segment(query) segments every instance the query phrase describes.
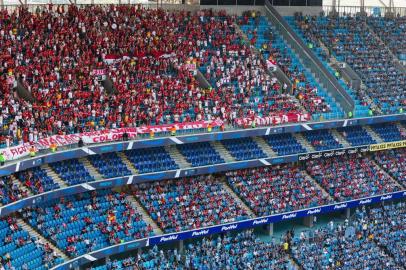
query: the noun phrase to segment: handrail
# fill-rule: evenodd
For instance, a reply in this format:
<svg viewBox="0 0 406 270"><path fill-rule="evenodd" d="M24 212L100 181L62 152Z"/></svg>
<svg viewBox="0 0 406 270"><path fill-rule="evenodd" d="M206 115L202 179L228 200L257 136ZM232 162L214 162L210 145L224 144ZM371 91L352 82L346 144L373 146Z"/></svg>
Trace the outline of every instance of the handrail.
<svg viewBox="0 0 406 270"><path fill-rule="evenodd" d="M334 88L341 100L337 100L343 107L346 113L354 110L355 105L354 101L348 93L341 87L333 76L332 76L304 43L302 39L292 30L283 18L271 4L268 0L266 0L265 5L266 10L270 13L269 14L280 24L275 26L284 30L292 41L291 45L297 45L303 52L307 59L311 61L319 70L322 76L327 80L326 83L328 83L330 87ZM312 71L316 73L317 71L310 66L308 67L312 69ZM337 99L337 95L333 96Z"/></svg>

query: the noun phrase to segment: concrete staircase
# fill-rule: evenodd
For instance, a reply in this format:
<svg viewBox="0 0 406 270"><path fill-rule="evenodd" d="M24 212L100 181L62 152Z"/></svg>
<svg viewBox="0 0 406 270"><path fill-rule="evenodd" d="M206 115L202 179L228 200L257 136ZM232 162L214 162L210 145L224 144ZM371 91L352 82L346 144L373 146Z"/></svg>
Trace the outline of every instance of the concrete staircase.
<svg viewBox="0 0 406 270"><path fill-rule="evenodd" d="M64 252L54 245L54 244L44 237L39 233L30 225L22 219L20 218L17 219L17 224L23 229L28 232L30 236L33 236L41 241L43 244L48 243L51 248L65 261L67 261L70 259Z"/></svg>
<svg viewBox="0 0 406 270"><path fill-rule="evenodd" d="M314 152L315 150L314 148L301 133L293 133L293 135L298 142L305 148L307 152Z"/></svg>
<svg viewBox="0 0 406 270"><path fill-rule="evenodd" d="M136 199L133 195L128 195L126 198L138 212L146 223L151 225L153 229L153 231L155 235L159 235L163 234L163 231L162 231L151 217L144 208Z"/></svg>
<svg viewBox="0 0 406 270"><path fill-rule="evenodd" d="M56 184L57 182L61 188L66 187L67 185L60 177L49 165L50 164L46 164L42 166L42 170L43 169L47 172L48 176L50 176L53 180Z"/></svg>
<svg viewBox="0 0 406 270"><path fill-rule="evenodd" d="M228 184L226 180L223 177L223 186L227 193L231 195L233 197L237 204L238 204L246 211L250 218L255 218L256 216L254 213L243 201L233 190Z"/></svg>
<svg viewBox="0 0 406 270"><path fill-rule="evenodd" d="M116 152L117 155L121 158L123 162L131 172L134 175L140 174L139 173L135 166L134 165L127 157L124 153L125 152Z"/></svg>
<svg viewBox="0 0 406 270"><path fill-rule="evenodd" d="M372 129L370 126L364 126L364 128L371 136L377 143L382 143L383 141L381 137L374 131Z"/></svg>
<svg viewBox="0 0 406 270"><path fill-rule="evenodd" d="M181 168L189 168L193 166L185 159L185 158L180 152L176 146L177 145L173 145L169 146L165 146L165 150L170 154L171 158L175 160L175 161L179 166Z"/></svg>
<svg viewBox="0 0 406 270"><path fill-rule="evenodd" d="M351 147L351 145L349 143L344 137L341 133L334 129L333 130L332 128L331 133L333 136L333 137L337 138L341 145L343 145L343 147Z"/></svg>
<svg viewBox="0 0 406 270"><path fill-rule="evenodd" d="M84 158L80 158L79 161L80 162L86 167L90 175L96 180L100 180L104 178L98 171L90 162L88 159Z"/></svg>
<svg viewBox="0 0 406 270"><path fill-rule="evenodd" d="M234 157L231 155L220 141L213 141L212 140L211 145L219 154L224 160L226 163L231 162L232 162L236 161Z"/></svg>
<svg viewBox="0 0 406 270"><path fill-rule="evenodd" d="M268 157L273 157L278 155L279 154L275 153L268 143L261 137L254 137L252 138L262 150Z"/></svg>
<svg viewBox="0 0 406 270"><path fill-rule="evenodd" d="M11 174L10 176L13 184L17 185L19 188L21 190L27 193L29 197L34 195L30 189L28 188L16 178L14 174Z"/></svg>
<svg viewBox="0 0 406 270"><path fill-rule="evenodd" d="M314 184L314 186L318 187L322 192L325 196L326 196L332 201L333 201L333 197L331 197L329 193L312 177L306 170L302 170L302 171L306 178L307 179Z"/></svg>

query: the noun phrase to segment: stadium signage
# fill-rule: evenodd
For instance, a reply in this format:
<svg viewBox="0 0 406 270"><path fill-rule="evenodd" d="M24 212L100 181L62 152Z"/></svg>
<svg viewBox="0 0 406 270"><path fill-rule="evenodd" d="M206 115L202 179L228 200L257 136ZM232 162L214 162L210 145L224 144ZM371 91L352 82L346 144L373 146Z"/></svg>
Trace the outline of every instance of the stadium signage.
<svg viewBox="0 0 406 270"><path fill-rule="evenodd" d="M368 204L372 202L372 200L370 199L366 199L364 200L360 200L359 203L361 205Z"/></svg>
<svg viewBox="0 0 406 270"><path fill-rule="evenodd" d="M222 226L221 229L221 231L227 231L237 229L238 225L237 224L233 224L233 225L226 226Z"/></svg>
<svg viewBox="0 0 406 270"><path fill-rule="evenodd" d="M307 211L307 215L310 215L317 214L321 212L321 208L315 208L317 209L309 210Z"/></svg>
<svg viewBox="0 0 406 270"><path fill-rule="evenodd" d="M382 201L392 199L392 195L385 195L387 196L383 196L379 199Z"/></svg>
<svg viewBox="0 0 406 270"><path fill-rule="evenodd" d="M264 219L255 220L253 221L253 225L267 224L268 222L268 218L262 218Z"/></svg>
<svg viewBox="0 0 406 270"><path fill-rule="evenodd" d="M176 235L164 236L160 237L159 241L160 243L165 242L177 240L179 236L177 233Z"/></svg>
<svg viewBox="0 0 406 270"><path fill-rule="evenodd" d="M282 216L282 220L295 218L297 215L297 213L289 213L291 214L284 215Z"/></svg>
<svg viewBox="0 0 406 270"><path fill-rule="evenodd" d="M306 122L310 121L311 115L306 113L305 114L295 113L289 113L287 114L283 114L275 115L264 117L251 117L239 118L235 120L235 123L239 126L243 127L244 126L251 126L254 121L257 127L258 126L268 126L280 124Z"/></svg>
<svg viewBox="0 0 406 270"><path fill-rule="evenodd" d="M390 149L401 148L406 147L406 140L401 140L403 141L390 142L386 143L376 144L370 145L369 150L370 151L378 151Z"/></svg>
<svg viewBox="0 0 406 270"><path fill-rule="evenodd" d="M207 230L194 231L192 234L192 238L194 236L200 236L207 235L209 232L208 228Z"/></svg>
<svg viewBox="0 0 406 270"><path fill-rule="evenodd" d="M368 151L370 147L366 146L362 146L360 147L356 147L341 149L331 150L314 153L307 154L303 154L299 155L298 160L300 161L311 160L315 159L332 157L336 156L340 156L348 154L363 153Z"/></svg>
<svg viewBox="0 0 406 270"><path fill-rule="evenodd" d="M342 209L347 208L348 204L347 206L347 203L343 203L341 204L336 205L335 204L334 209Z"/></svg>

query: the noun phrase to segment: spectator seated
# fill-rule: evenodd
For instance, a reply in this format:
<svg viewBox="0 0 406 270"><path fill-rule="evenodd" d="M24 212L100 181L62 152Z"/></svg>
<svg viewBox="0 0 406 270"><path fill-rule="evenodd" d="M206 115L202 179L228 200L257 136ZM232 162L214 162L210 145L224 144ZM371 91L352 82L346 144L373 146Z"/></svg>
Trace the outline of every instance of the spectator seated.
<svg viewBox="0 0 406 270"><path fill-rule="evenodd" d="M353 146L368 145L377 143L371 136L363 127L359 126L353 126L349 127L341 128L337 129L348 142Z"/></svg>
<svg viewBox="0 0 406 270"><path fill-rule="evenodd" d="M123 176L132 174L131 172L123 162L122 160L116 153L112 152L107 154L89 156L88 158L90 162L104 177L109 178Z"/></svg>
<svg viewBox="0 0 406 270"><path fill-rule="evenodd" d="M79 160L75 159L71 159L48 164L53 169L61 178L61 179L70 185L74 185L87 182L96 181L90 174L87 169Z"/></svg>
<svg viewBox="0 0 406 270"><path fill-rule="evenodd" d="M385 170L393 177L398 181L405 186L406 184L406 168L405 164L406 160L406 148L396 149L384 151L380 151L375 154L374 158L378 165L382 167Z"/></svg>
<svg viewBox="0 0 406 270"><path fill-rule="evenodd" d="M63 262L63 259L56 254L50 247L48 244L44 244L35 238L30 236L28 232L22 229L17 223L16 219L10 216L5 219L0 219L0 237L2 240L0 243L0 264L1 268L6 270L17 269L33 269L42 270L49 269L54 266Z"/></svg>
<svg viewBox="0 0 406 270"><path fill-rule="evenodd" d="M312 177L337 201L345 201L381 194L388 193L400 190L399 184L395 182L381 169L376 166L370 158L354 154L346 157L337 157L333 158L308 161L306 164L307 170Z"/></svg>
<svg viewBox="0 0 406 270"><path fill-rule="evenodd" d="M146 225L141 216L126 198L126 194L121 194L107 190L100 190L100 191L88 193L82 193L72 197L62 198L44 203L42 205L33 207L24 212L24 216L32 226L41 232L44 236L53 240L59 248L65 251L71 256L77 256L111 245L117 244L135 239L147 237L153 234L151 227Z"/></svg>
<svg viewBox="0 0 406 270"><path fill-rule="evenodd" d="M184 144L177 146L181 153L192 166L202 166L216 164L225 162L221 157L217 151L211 146L209 142L204 142L200 143L196 143L184 145Z"/></svg>
<svg viewBox="0 0 406 270"><path fill-rule="evenodd" d="M140 173L147 173L161 171L178 169L179 167L163 147L156 147L152 148L144 149L129 150L124 152L124 153L138 171Z"/></svg>
<svg viewBox="0 0 406 270"><path fill-rule="evenodd" d="M36 194L60 188L59 184L54 182L52 178L47 174L46 170L45 170L40 167L35 167L31 169L23 172L17 173L19 179L25 186L29 188Z"/></svg>
<svg viewBox="0 0 406 270"><path fill-rule="evenodd" d="M406 138L406 134L402 134L396 125L392 123L384 123L382 124L376 124L371 126L372 129L381 137L384 142L388 142L405 140Z"/></svg>
<svg viewBox="0 0 406 270"><path fill-rule="evenodd" d="M242 160L257 159L266 157L265 153L262 150L251 138L243 138L239 139L233 139L225 140L221 142L234 158L239 161Z"/></svg>
<svg viewBox="0 0 406 270"><path fill-rule="evenodd" d="M227 193L219 179L209 176L199 176L199 177L171 180L166 180L139 184L135 185L134 192L135 195L151 216L164 231L168 233L210 226L249 218L244 209L236 202L232 196Z"/></svg>
<svg viewBox="0 0 406 270"><path fill-rule="evenodd" d="M266 167L226 172L226 177L229 184L232 188L247 204L254 211L257 216L264 216L284 212L288 212L305 208L314 207L329 202L328 196L321 191L298 167L287 165L282 166Z"/></svg>
<svg viewBox="0 0 406 270"><path fill-rule="evenodd" d="M266 136L263 137L266 142L271 146L271 148L281 156L285 155L289 155L307 152L305 148L297 141L293 135L289 133L290 134L277 134Z"/></svg>
<svg viewBox="0 0 406 270"><path fill-rule="evenodd" d="M4 177L0 177L0 202L4 205L11 203L26 197L28 196L28 193L21 188L21 184L18 182L14 182L11 176L2 176Z"/></svg>
<svg viewBox="0 0 406 270"><path fill-rule="evenodd" d="M316 151L321 151L333 149L342 148L343 147L335 137L327 130L316 130L312 131L308 131L303 133L304 137L309 141Z"/></svg>

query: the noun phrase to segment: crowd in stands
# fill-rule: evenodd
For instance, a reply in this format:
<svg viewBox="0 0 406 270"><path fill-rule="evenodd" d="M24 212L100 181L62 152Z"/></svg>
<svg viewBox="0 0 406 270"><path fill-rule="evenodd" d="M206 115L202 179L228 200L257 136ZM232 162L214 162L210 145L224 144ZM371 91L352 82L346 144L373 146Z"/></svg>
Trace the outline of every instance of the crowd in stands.
<svg viewBox="0 0 406 270"><path fill-rule="evenodd" d="M382 151L378 152L374 156L374 158L378 164L401 184L406 185L406 168L405 164L406 160L406 151L403 147L402 149L395 149L386 151Z"/></svg>
<svg viewBox="0 0 406 270"><path fill-rule="evenodd" d="M376 165L371 158L358 154L353 154L348 156L342 156L331 158L307 161L304 166L310 175L337 201L344 201L381 194L397 191L401 189L398 183L394 181L388 174Z"/></svg>
<svg viewBox="0 0 406 270"><path fill-rule="evenodd" d="M70 256L78 256L100 248L136 239L143 238L153 235L153 231L151 226L146 224L137 210L126 197L127 195L123 193L118 193L107 190L102 190L79 194L78 195L54 200L26 209L23 214L25 219L44 236L55 242L60 249L64 251Z"/></svg>
<svg viewBox="0 0 406 270"><path fill-rule="evenodd" d="M213 176L199 176L182 179L155 181L151 183L141 183L134 186L134 194L151 216L152 218L164 232L168 233L210 226L249 218L246 212L225 189L220 179Z"/></svg>
<svg viewBox="0 0 406 270"><path fill-rule="evenodd" d="M36 194L60 188L59 184L54 182L54 180L49 176L45 170L40 167L35 167L30 170L24 171L16 174L21 183L32 191Z"/></svg>
<svg viewBox="0 0 406 270"><path fill-rule="evenodd" d="M8 217L0 220L0 269L5 270L10 270L14 269L23 270L35 269L42 270L49 269L54 266L63 262L63 259L52 249L48 243L44 243L40 240L30 235L27 231L23 230L14 217L8 216Z"/></svg>
<svg viewBox="0 0 406 270"><path fill-rule="evenodd" d="M297 166L286 165L281 166L265 167L226 172L226 177L229 184L232 188L247 204L254 211L257 216L264 216L284 212L288 212L305 208L314 207L318 205L327 204L330 200L327 195L322 192Z"/></svg>
<svg viewBox="0 0 406 270"><path fill-rule="evenodd" d="M358 74L367 88L361 95L369 97L379 108L383 113L397 113L403 110L406 105L405 87L406 83L406 75L394 63L394 59L389 50L382 44L381 44L375 34L367 27L364 16L350 16L328 17L320 16L316 17L302 16L297 16L296 21L307 38L313 44L318 44L321 42L328 48L329 54L334 56L339 62L345 62L351 66ZM379 35L386 35L396 43L398 37L402 43L402 35L399 35L396 39L392 37L394 33L383 31ZM399 27L398 31L403 31Z"/></svg>
<svg viewBox="0 0 406 270"><path fill-rule="evenodd" d="M4 205L11 203L26 197L29 195L27 191L23 189L22 188L20 183L18 182L13 181L12 176L8 175L10 176L6 176L0 177L0 203Z"/></svg>

